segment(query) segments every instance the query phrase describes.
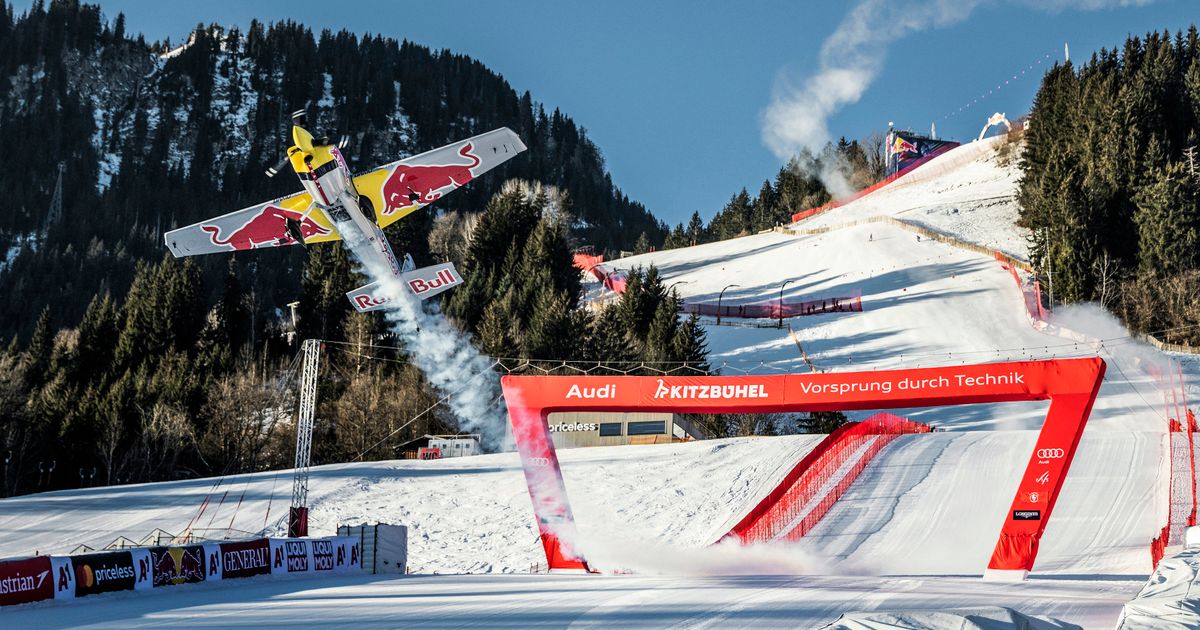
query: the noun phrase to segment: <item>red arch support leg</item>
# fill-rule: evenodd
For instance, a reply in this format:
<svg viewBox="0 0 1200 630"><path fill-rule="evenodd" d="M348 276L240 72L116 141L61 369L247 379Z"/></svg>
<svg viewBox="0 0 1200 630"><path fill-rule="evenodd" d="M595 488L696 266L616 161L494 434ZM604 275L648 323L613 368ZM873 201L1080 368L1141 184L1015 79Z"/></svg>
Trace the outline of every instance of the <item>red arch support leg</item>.
<svg viewBox="0 0 1200 630"><path fill-rule="evenodd" d="M1053 398L1044 423L1008 513L1002 525L1000 536L984 576L991 579L1024 579L1033 568L1040 540L1064 482L1094 402L1096 391L1089 394L1060 395ZM1096 380L1097 392L1100 381Z"/></svg>
<svg viewBox="0 0 1200 630"><path fill-rule="evenodd" d="M586 570L586 565L581 557L573 551L576 530L559 464L550 434L545 413L539 409L530 409L510 406L509 410L514 436L522 462L524 473L538 523L541 540L550 570Z"/></svg>

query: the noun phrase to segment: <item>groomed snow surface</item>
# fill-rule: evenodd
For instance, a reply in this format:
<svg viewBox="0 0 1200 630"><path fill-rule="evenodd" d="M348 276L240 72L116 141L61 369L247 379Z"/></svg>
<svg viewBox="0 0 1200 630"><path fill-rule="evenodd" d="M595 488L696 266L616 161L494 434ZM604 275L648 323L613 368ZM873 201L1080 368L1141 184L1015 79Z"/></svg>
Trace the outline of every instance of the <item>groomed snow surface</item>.
<svg viewBox="0 0 1200 630"><path fill-rule="evenodd" d="M1158 355L1132 340L1109 316L1087 307L1059 311L1056 323L1107 341L1094 345L1034 330L1012 277L994 259L930 240L889 224L873 223L802 236L771 233L614 261L619 269L655 264L687 302L731 304L775 301L785 280L785 300L862 294L863 312L792 318L789 329L706 325L712 363L725 374L810 370L799 348L819 370L880 369L1070 356L1102 356L1110 366L1094 411L1042 542L1033 580L1023 583L984 582L982 575L1047 408L1044 402L895 411L945 431L899 438L885 448L815 530L795 546L737 549L707 547L753 506L822 436L727 439L686 444L579 449L559 452L584 551L600 568L633 570L636 574L599 576L528 575L531 566L544 562L518 458L512 453L436 461L381 462L315 467L310 487L311 532L329 534L339 523L384 522L409 525L410 568L421 577L366 576L317 582L257 582L172 588L166 594L98 596L66 604L37 604L0 611L3 626L96 624L113 626L306 624L441 627L818 627L849 611L1005 606L1090 627L1112 628L1123 604L1138 592L1150 571L1149 543L1166 521L1169 468L1161 394L1143 368ZM101 547L120 534L136 540L157 527L176 534L188 527L217 539L231 531L281 533L292 486L287 471L228 478L214 490L214 479L49 493L0 501L0 556L69 551L79 544ZM955 149L881 191L795 227L833 226L877 215L895 216L1017 255L1025 254L1015 220L1015 166L1000 164L994 140ZM206 494L220 507L193 518Z"/></svg>

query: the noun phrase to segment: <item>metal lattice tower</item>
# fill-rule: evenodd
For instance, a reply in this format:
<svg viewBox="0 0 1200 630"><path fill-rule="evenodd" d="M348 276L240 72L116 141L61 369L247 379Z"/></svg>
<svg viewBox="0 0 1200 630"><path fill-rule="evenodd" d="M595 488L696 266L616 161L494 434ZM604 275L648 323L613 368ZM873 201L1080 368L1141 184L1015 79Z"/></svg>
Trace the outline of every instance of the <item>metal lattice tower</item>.
<svg viewBox="0 0 1200 630"><path fill-rule="evenodd" d="M313 424L316 398L316 387L320 350L320 340L308 339L302 343L303 362L300 386L300 399L297 428L294 479L293 489L292 508L306 507Z"/></svg>

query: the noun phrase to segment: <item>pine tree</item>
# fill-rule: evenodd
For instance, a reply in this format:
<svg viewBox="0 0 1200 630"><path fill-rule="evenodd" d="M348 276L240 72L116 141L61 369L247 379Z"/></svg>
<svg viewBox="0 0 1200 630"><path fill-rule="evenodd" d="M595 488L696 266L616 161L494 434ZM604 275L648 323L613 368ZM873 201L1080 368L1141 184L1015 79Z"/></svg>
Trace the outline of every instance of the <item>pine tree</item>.
<svg viewBox="0 0 1200 630"><path fill-rule="evenodd" d="M1189 174L1186 164L1175 163L1152 171L1147 185L1140 190L1135 197L1137 208L1134 216L1137 226L1140 273L1162 278L1196 268L1198 261L1197 249L1200 245L1200 196L1197 183Z"/></svg>
<svg viewBox="0 0 1200 630"><path fill-rule="evenodd" d="M694 212L689 221L686 231L686 235L689 245L694 245L707 242L705 226L698 212Z"/></svg>
<svg viewBox="0 0 1200 630"><path fill-rule="evenodd" d="M656 308L647 333L646 342L645 360L660 369L671 369L667 364L676 360L675 352L676 348L675 343L679 330L678 314L679 310L679 301L677 295L674 292L660 300Z"/></svg>
<svg viewBox="0 0 1200 630"><path fill-rule="evenodd" d="M220 300L216 307L218 337L222 343L228 346L236 353L249 340L250 326L250 316L246 303L246 299L239 276L236 258L230 256Z"/></svg>
<svg viewBox="0 0 1200 630"><path fill-rule="evenodd" d="M617 369L625 369L627 362L632 361L636 356L632 349L622 321L618 306L605 306L588 324L586 331L586 353L582 358L593 360Z"/></svg>
<svg viewBox="0 0 1200 630"><path fill-rule="evenodd" d="M643 254L649 252L651 249L651 245L648 236L645 232L642 232L635 243L633 250L635 254Z"/></svg>
<svg viewBox="0 0 1200 630"><path fill-rule="evenodd" d="M834 411L832 412L811 412L797 423L802 432L812 434L828 434L847 423L847 419L843 412Z"/></svg>
<svg viewBox="0 0 1200 630"><path fill-rule="evenodd" d="M51 327L50 308L46 305L39 316L29 343L23 357L21 369L23 383L27 390L32 390L46 382L53 346L53 331Z"/></svg>
<svg viewBox="0 0 1200 630"><path fill-rule="evenodd" d="M524 337L524 346L525 357L532 360L562 360L570 357L575 339L575 332L572 328L572 320L566 297L547 285L540 292L528 330Z"/></svg>
<svg viewBox="0 0 1200 630"><path fill-rule="evenodd" d="M684 373L693 372L707 373L710 369L707 360L708 350L706 340L706 333L697 315L691 314L680 326L675 336L673 353L676 360L680 361L685 368Z"/></svg>
<svg viewBox="0 0 1200 630"><path fill-rule="evenodd" d="M515 301L514 296L511 292L503 298L494 301L485 308L479 328L478 343L481 352L490 356L504 358L514 358L520 355L520 346L522 338L519 321L510 315L511 309Z"/></svg>
<svg viewBox="0 0 1200 630"><path fill-rule="evenodd" d="M105 293L103 297L94 296L87 309L79 326L78 357L78 371L75 377L79 382L95 382L102 381L104 376L109 373L118 334L118 312L109 295Z"/></svg>

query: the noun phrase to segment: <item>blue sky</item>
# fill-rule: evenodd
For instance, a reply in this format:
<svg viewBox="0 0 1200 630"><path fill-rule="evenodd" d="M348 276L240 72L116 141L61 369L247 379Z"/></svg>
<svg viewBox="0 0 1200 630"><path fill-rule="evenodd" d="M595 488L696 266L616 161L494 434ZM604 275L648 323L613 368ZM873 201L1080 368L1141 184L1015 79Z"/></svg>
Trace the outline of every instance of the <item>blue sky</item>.
<svg viewBox="0 0 1200 630"><path fill-rule="evenodd" d="M745 3L677 0L584 2L562 1L361 2L354 0L207 0L201 3L148 0L100 0L108 19L124 11L129 31L178 42L199 22L245 27L253 17L267 22L290 18L314 27L378 33L470 55L504 76L519 91L528 90L549 109L557 107L580 123L602 150L617 186L670 224L686 220L694 210L707 219L743 186L755 193L782 163L763 143L763 115L780 75L801 83L818 68L821 45L857 2L759 0ZM847 105L828 118L833 136L861 137L894 123L925 132L936 121L939 136L962 140L974 137L991 111L1005 111L1012 117L1027 111L1046 64L1062 59L1064 42L1070 43L1072 59L1080 60L1101 47L1119 45L1129 33L1185 29L1199 14L1196 0L1160 0L1141 5L1095 10L1029 8L1062 5L1137 4L1146 0L1053 0L1013 2L962 0L981 4L963 21L902 36L887 46L880 75L856 103ZM960 114L956 110L999 85L1003 87ZM890 8L926 5L915 0L895 1ZM1018 74L1034 63L1034 71Z"/></svg>

